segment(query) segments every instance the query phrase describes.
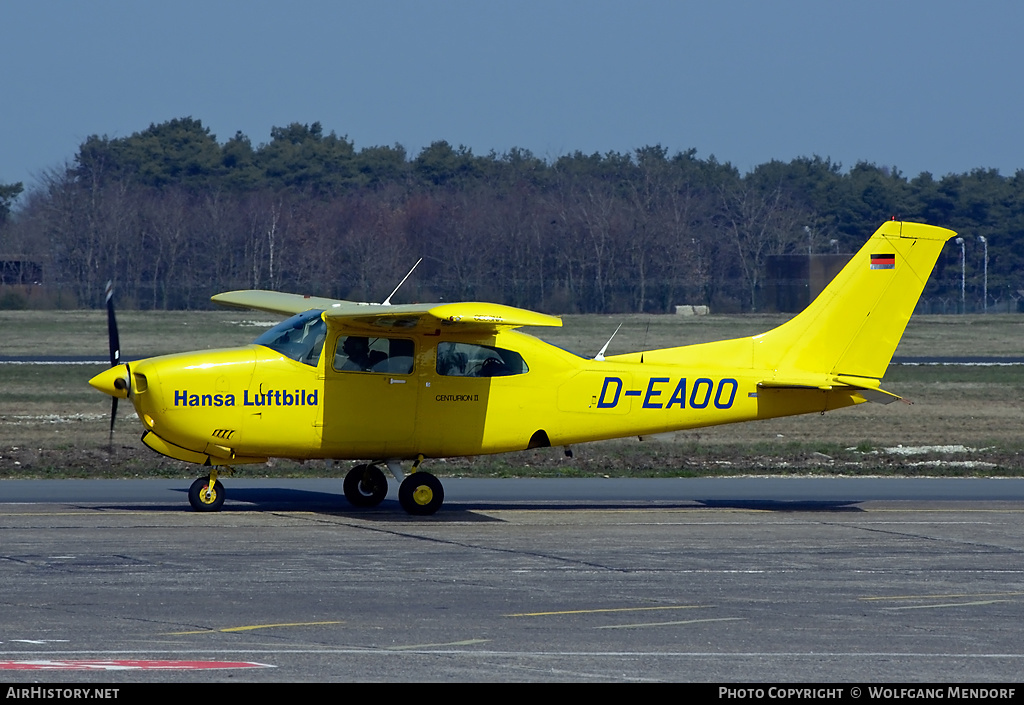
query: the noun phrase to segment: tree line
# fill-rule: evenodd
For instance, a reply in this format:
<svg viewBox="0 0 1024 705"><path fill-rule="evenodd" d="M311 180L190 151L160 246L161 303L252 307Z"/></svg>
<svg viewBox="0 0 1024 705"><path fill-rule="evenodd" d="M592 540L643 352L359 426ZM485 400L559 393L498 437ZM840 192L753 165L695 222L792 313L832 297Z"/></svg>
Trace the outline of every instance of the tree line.
<svg viewBox="0 0 1024 705"><path fill-rule="evenodd" d="M927 172L909 179L897 169L861 162L848 169L818 156L763 163L747 173L691 150L671 154L662 146L646 146L627 153L574 153L545 161L524 149L481 155L439 140L410 157L400 145L357 148L349 138L325 133L319 123L272 128L269 142L256 146L241 132L222 144L199 120L184 117L120 138L89 136L66 165L46 171L37 184L23 193L22 184L0 185L0 258L18 256L44 262L45 289L64 306L100 306L106 280L115 280L121 307L206 308L211 294L230 289L263 288L366 301L382 301L419 256L425 261L400 294L407 301L488 300L550 312L670 312L675 304L707 304L714 311L762 311L766 305L766 265L772 255L854 252L882 221L894 217L954 228L964 237L964 267L959 245L948 245L924 296L933 308L957 310L963 274L969 307L982 308L984 265L980 235L988 246L987 286L989 307L1015 303L1024 288L1024 169L1009 178L987 168L935 178Z"/></svg>

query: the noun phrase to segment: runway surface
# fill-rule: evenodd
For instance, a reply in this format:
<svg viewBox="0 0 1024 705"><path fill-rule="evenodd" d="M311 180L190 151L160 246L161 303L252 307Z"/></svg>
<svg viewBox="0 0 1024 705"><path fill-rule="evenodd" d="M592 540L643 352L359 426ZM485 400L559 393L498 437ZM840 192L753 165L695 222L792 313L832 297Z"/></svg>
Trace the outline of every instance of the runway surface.
<svg viewBox="0 0 1024 705"><path fill-rule="evenodd" d="M49 664L51 671L4 670L2 682L417 681L707 681L748 682L1017 681L1024 663L1024 480L723 479L719 480L445 480L447 503L435 517L409 517L390 496L377 510L354 510L343 500L339 480L228 480L225 512L201 515L187 509L187 481L0 481L0 599L4 617L0 640L0 664ZM219 670L183 670L212 662ZM160 670L142 670L153 663L171 664Z"/></svg>

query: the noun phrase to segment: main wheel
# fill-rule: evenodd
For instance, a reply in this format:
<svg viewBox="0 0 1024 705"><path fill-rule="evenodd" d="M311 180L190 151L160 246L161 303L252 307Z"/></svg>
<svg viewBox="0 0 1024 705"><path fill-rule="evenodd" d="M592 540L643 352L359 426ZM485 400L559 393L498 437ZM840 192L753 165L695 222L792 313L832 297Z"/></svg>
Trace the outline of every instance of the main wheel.
<svg viewBox="0 0 1024 705"><path fill-rule="evenodd" d="M223 486L219 480L215 481L213 489L209 492L209 477L201 478L193 482L188 492L189 501L193 509L200 512L212 512L219 511L224 503L225 495Z"/></svg>
<svg viewBox="0 0 1024 705"><path fill-rule="evenodd" d="M388 489L388 484L385 476L381 470L374 466L366 465L358 465L348 472L343 483L344 494L351 504L358 507L368 507L377 506L385 499Z"/></svg>
<svg viewBox="0 0 1024 705"><path fill-rule="evenodd" d="M441 483L435 476L423 471L418 471L406 477L401 484L399 490L399 500L402 507L409 513L415 515L430 515L436 512L442 504L444 499L444 491Z"/></svg>

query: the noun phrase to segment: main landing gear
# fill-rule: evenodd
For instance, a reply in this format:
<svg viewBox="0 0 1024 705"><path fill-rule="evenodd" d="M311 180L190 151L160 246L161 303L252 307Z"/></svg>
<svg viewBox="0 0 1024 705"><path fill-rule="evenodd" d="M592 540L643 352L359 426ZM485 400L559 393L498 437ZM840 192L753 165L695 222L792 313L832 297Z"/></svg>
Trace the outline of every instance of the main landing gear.
<svg viewBox="0 0 1024 705"><path fill-rule="evenodd" d="M405 511L414 515L432 515L439 509L444 499L444 491L441 482L429 472L417 470L423 459L421 455L414 463L409 475L405 476L398 461L392 460L386 463L388 468L399 482L399 502ZM345 477L343 488L347 499L356 507L370 507L379 505L387 495L388 485L385 475L376 465L357 465Z"/></svg>

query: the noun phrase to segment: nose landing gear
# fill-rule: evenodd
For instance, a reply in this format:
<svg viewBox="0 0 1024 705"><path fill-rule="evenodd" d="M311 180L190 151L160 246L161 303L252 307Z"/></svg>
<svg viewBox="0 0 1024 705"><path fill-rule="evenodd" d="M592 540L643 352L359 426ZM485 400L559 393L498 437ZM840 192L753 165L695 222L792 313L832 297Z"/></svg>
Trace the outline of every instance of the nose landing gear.
<svg viewBox="0 0 1024 705"><path fill-rule="evenodd" d="M224 487L217 477L217 471L212 471L207 478L199 478L193 482L189 490L188 495L190 504L195 511L204 512L215 512L221 510L225 497Z"/></svg>

